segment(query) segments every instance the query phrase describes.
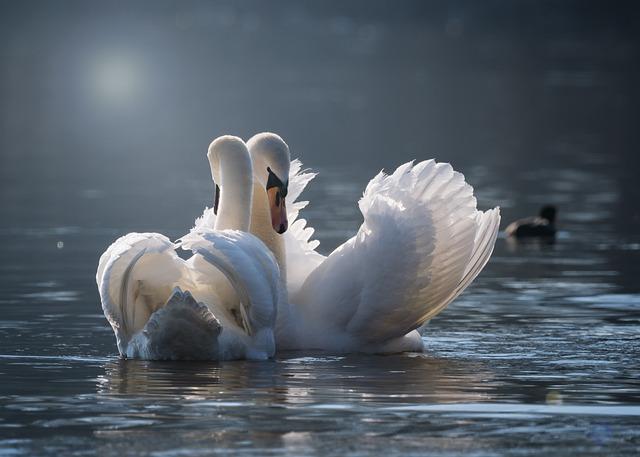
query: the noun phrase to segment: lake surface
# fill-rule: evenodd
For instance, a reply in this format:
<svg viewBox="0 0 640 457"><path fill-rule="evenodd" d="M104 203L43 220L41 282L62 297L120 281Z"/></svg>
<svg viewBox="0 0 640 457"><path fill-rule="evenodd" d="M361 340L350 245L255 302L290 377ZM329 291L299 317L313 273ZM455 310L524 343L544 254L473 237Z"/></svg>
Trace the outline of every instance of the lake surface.
<svg viewBox="0 0 640 457"><path fill-rule="evenodd" d="M638 139L640 60L637 11L632 2L569 1L553 3L495 1L487 2L406 2L404 9L391 2L242 2L137 2L126 7L113 3L4 2L0 7L0 97L0 309L0 456L81 456L318 455L354 456L635 455L640 453L640 202ZM304 195L312 204L304 211L325 254L352 235L362 221L356 203L368 180L382 167L390 169L408 160L432 158L452 163L476 189L480 209L501 205L504 222L536 213L542 204L558 205L560 231L554 244L515 245L499 237L492 259L469 289L423 329L426 352L388 356L282 353L266 362L168 363L120 360L111 328L102 314L94 277L99 256L114 239L130 231L158 231L174 239L185 233L213 195L204 153L211 138L227 132L247 136L266 128L281 133L304 164L320 172Z"/></svg>
<svg viewBox="0 0 640 457"><path fill-rule="evenodd" d="M93 277L98 254L120 230L67 227L3 229L3 238L11 240L2 253L0 389L0 455L201 455L233 451L241 455L425 455L551 454L556 455L636 455L640 446L640 295L636 286L623 278L638 271L640 243L617 235L609 208L617 196L610 179L597 173L555 168L536 200L579 202L560 214L561 231L555 244L514 246L499 238L492 260L470 289L424 328L426 353L385 356L284 353L267 362L169 363L119 360L114 337L100 310ZM337 243L359 224L355 204L363 177L345 175L345 171L323 170L307 194L313 203L306 212L327 248ZM470 170L468 180L477 185L481 207L501 202L497 195L525 201L504 182L493 182L489 173ZM520 180L540 179L525 172Z"/></svg>

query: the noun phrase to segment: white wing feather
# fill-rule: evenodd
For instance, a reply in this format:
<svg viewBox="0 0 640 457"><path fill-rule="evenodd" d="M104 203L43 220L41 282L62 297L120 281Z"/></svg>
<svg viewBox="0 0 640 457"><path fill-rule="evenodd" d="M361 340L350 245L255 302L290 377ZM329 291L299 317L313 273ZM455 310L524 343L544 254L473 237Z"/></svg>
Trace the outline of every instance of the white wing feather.
<svg viewBox="0 0 640 457"><path fill-rule="evenodd" d="M181 248L189 250L220 271L232 285L241 301L248 307L247 311L252 317L252 321L260 327L272 327L275 322L278 301L280 297L280 289L279 268L274 256L258 238L248 233L232 230L213 231L209 230L202 230L198 232L193 232L181 239ZM199 267L197 271L207 271ZM199 277L199 282L204 278Z"/></svg>
<svg viewBox="0 0 640 457"><path fill-rule="evenodd" d="M214 290L219 293L222 310L238 309L247 338L235 331L229 331L233 326L229 319L223 319L223 329L221 348L227 353L222 356L226 359L245 357L255 359L262 359L273 356L275 352L274 326L281 297L286 296L281 289L280 272L276 259L268 248L256 237L248 233L232 230L215 231L206 229L192 232L180 240L181 248L190 250L194 253L190 265L195 274L194 281L198 286L195 296L207 290ZM219 281L210 282L217 272L221 272L233 289L233 295L220 293L222 286ZM249 346L248 352L243 346ZM238 345L235 341L243 340Z"/></svg>
<svg viewBox="0 0 640 457"><path fill-rule="evenodd" d="M121 355L151 359L220 358L224 359L247 358L265 359L275 353L275 340L273 332L281 291L278 265L272 254L256 237L242 232L199 230L184 237L181 242L183 248L192 250L195 255L188 261L182 260L175 252L176 245L163 235L154 233L130 233L115 241L101 257L96 277L102 301L103 311L114 330ZM240 328L225 306L237 302L239 297L241 302L246 332ZM234 292L231 298L221 293L226 286ZM225 303L223 297L231 300Z"/></svg>
<svg viewBox="0 0 640 457"><path fill-rule="evenodd" d="M473 190L465 181L463 175L454 171L449 164L437 164L431 160L416 164L408 163L401 166L391 175L379 174L370 181L359 204L364 220L357 234L337 249L308 276L299 295L299 311L310 321L321 322L360 341L379 342L400 337L417 328L440 311L468 286L486 263L493 248L499 221L498 208L484 213L477 211Z"/></svg>
<svg viewBox="0 0 640 457"><path fill-rule="evenodd" d="M317 240L311 240L315 229L308 227L306 219L298 219L299 212L308 205L309 201L296 201L310 181L315 178L316 174L303 169L300 160L296 159L291 162L290 169L288 191L287 197L289 228L283 236L285 244L287 271L287 289L290 297L294 297L302 286L305 280L312 271L324 261L325 257L315 250L321 243Z"/></svg>
<svg viewBox="0 0 640 457"><path fill-rule="evenodd" d="M101 297L103 310L116 335L118 347L121 354L126 354L126 348L132 336L143 329L152 314L167 302L175 286L189 286L182 259L177 256L174 250L175 246L166 236L155 233L130 233L115 241L100 258L96 279Z"/></svg>
<svg viewBox="0 0 640 457"><path fill-rule="evenodd" d="M194 228L190 229L190 233L194 233L203 230L213 230L215 227L216 215L213 208L206 207L202 215L196 219L194 223Z"/></svg>

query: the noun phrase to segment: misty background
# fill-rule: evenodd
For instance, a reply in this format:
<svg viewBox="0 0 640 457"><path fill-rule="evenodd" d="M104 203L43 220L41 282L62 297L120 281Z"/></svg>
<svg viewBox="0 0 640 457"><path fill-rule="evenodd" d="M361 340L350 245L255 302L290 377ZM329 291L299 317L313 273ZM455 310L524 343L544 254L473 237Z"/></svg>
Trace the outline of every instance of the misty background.
<svg viewBox="0 0 640 457"><path fill-rule="evenodd" d="M576 172L597 170L612 178L606 182L616 196L610 205L616 232L635 236L640 226L639 194L636 176L640 163L638 152L640 14L636 2L570 1L346 1L137 1L133 2L63 1L4 1L0 2L0 228L21 230L27 227L111 227L123 230L158 230L158 226L184 231L211 200L212 189L205 154L209 142L221 133L248 138L259 131L276 131L290 144L292 155L322 173L313 185L323 189L322 170L346 170L359 193L379 169L392 169L406 160L436 158L475 178L481 207L500 203L504 221L535 213L542 202L491 193L491 183L505 182L520 193L536 194L538 174L551 178L556 165L575 167ZM572 201L558 201L561 215L572 207Z"/></svg>

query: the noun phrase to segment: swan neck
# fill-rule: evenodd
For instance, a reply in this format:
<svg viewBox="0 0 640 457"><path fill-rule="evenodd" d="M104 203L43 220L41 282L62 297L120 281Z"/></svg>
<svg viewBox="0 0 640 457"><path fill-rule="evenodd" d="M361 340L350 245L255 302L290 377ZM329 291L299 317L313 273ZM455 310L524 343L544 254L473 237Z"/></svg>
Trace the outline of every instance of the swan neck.
<svg viewBox="0 0 640 457"><path fill-rule="evenodd" d="M286 283L286 265L285 256L286 254L283 235L276 233L273 228L271 220L270 209L267 194L265 187L256 178L253 188L253 202L251 216L250 232L261 240L271 251L274 255L279 266L281 279Z"/></svg>
<svg viewBox="0 0 640 457"><path fill-rule="evenodd" d="M218 172L214 176L220 176L217 184L220 189L218 209L215 226L215 230L233 229L247 232L250 226L253 186L252 167L249 155L228 152L219 154L217 158L218 163L216 168Z"/></svg>

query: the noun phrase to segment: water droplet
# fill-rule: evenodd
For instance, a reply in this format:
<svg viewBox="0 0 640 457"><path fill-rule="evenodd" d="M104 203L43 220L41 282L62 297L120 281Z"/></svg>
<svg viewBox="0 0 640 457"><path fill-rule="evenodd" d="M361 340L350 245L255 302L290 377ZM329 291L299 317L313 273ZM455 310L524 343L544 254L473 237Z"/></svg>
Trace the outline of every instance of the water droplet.
<svg viewBox="0 0 640 457"><path fill-rule="evenodd" d="M62 241L58 241L56 245L57 248L60 249L64 248L64 242Z"/></svg>

